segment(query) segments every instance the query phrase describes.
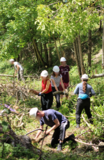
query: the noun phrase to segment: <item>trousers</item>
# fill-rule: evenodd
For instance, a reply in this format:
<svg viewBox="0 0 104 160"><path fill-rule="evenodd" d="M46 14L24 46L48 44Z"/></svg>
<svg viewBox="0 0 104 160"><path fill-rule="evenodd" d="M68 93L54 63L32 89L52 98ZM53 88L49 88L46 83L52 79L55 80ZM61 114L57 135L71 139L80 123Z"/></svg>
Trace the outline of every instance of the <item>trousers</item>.
<svg viewBox="0 0 104 160"><path fill-rule="evenodd" d="M79 124L80 124L80 117L83 109L85 109L85 111L87 115L88 118L90 119L92 117L90 109L90 98L88 98L84 100L80 99L77 100L76 113L76 123Z"/></svg>
<svg viewBox="0 0 104 160"><path fill-rule="evenodd" d="M24 76L24 70L21 70L19 69L17 77L18 80L20 80L20 77L22 81L25 81Z"/></svg>
<svg viewBox="0 0 104 160"><path fill-rule="evenodd" d="M57 105L56 106L58 109L61 105L60 102L60 94L56 94L55 96ZM52 87L52 91L55 92L56 91L55 87Z"/></svg>
<svg viewBox="0 0 104 160"><path fill-rule="evenodd" d="M56 143L57 145L59 142L59 140L64 141L65 137L66 128L67 130L69 127L69 122L67 119L67 121L63 123L62 122L60 126L56 128L53 134L51 142L51 146L54 147Z"/></svg>
<svg viewBox="0 0 104 160"><path fill-rule="evenodd" d="M41 104L42 110L46 110L51 108L53 101L53 95L51 91L50 93L44 94L41 96Z"/></svg>

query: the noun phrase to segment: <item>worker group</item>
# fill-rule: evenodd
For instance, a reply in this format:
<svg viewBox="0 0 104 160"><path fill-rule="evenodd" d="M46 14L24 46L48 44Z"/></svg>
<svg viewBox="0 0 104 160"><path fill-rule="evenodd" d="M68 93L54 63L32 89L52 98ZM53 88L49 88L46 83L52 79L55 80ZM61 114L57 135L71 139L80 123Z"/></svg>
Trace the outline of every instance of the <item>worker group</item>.
<svg viewBox="0 0 104 160"><path fill-rule="evenodd" d="M74 135L70 135L69 137L65 138L65 130L69 128L70 124L69 120L61 113L57 111L53 109L51 109L51 107L53 103L53 92L55 92L58 94L55 94L56 101L56 105L57 109L61 106L60 99L64 98L63 97L63 95L55 91L62 91L61 93L65 94L67 99L68 97L68 95L64 93L66 93L69 86L70 77L69 74L70 69L68 65L66 63L66 59L65 57L61 57L60 62L61 65L59 67L54 65L53 70L51 77L50 78L47 70L43 70L40 75L41 79L41 89L39 93L38 92L38 96L41 96L41 110L38 109L38 107L32 108L29 113L29 114L40 121L40 129L37 133L34 139L36 142L36 140L39 136L41 133L43 129L43 125L46 124L46 125L51 127L51 128L47 130L45 134L50 134L50 133L53 129L54 131L51 142L51 146L55 148L58 143L57 150L60 151L62 150L62 144L71 139L73 142L74 140ZM88 79L88 75L87 74L83 74L81 78L81 83L79 83L76 87L73 93L78 95L77 101L76 112L76 127L79 128L80 128L80 117L83 109L85 109L85 111L89 120L90 123L93 124L93 121L90 109L90 97L95 94L94 90L93 90L92 86L87 83ZM24 70L22 66L19 62L15 62L14 59L10 59L10 63L14 65L15 71L15 75L17 72L18 76L18 80L19 79L21 78L24 82L25 81L24 79L23 72Z"/></svg>

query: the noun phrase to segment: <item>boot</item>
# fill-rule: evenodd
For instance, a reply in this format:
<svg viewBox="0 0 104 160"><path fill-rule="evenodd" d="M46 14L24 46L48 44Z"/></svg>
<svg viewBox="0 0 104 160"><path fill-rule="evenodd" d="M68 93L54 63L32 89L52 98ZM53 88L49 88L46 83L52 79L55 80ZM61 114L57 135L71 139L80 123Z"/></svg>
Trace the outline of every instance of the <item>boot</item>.
<svg viewBox="0 0 104 160"><path fill-rule="evenodd" d="M62 149L62 143L59 143L57 149L57 151L61 151Z"/></svg>

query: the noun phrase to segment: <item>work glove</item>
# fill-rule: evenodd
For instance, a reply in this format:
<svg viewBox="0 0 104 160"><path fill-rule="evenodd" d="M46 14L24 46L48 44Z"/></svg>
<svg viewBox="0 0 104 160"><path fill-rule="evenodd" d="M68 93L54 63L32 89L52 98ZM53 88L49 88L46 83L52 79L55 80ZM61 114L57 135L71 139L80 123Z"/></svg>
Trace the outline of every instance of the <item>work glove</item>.
<svg viewBox="0 0 104 160"><path fill-rule="evenodd" d="M42 95L41 92L37 95L40 96Z"/></svg>

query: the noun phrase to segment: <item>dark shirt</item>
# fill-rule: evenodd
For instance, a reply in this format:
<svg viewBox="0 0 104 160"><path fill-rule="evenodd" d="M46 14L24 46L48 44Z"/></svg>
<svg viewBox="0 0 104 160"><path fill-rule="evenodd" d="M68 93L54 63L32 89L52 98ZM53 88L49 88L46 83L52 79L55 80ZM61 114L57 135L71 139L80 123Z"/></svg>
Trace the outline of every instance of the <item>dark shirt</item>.
<svg viewBox="0 0 104 160"><path fill-rule="evenodd" d="M51 127L55 125L54 120L57 119L59 120L60 124L66 122L67 121L66 117L61 114L61 113L57 111L52 109L47 109L49 110L45 110L44 113L45 113L44 118L43 116L40 120L40 125L42 125L46 124Z"/></svg>
<svg viewBox="0 0 104 160"><path fill-rule="evenodd" d="M70 70L68 65L64 66L59 66L60 70L60 74L62 75L63 83L69 83L69 72Z"/></svg>

